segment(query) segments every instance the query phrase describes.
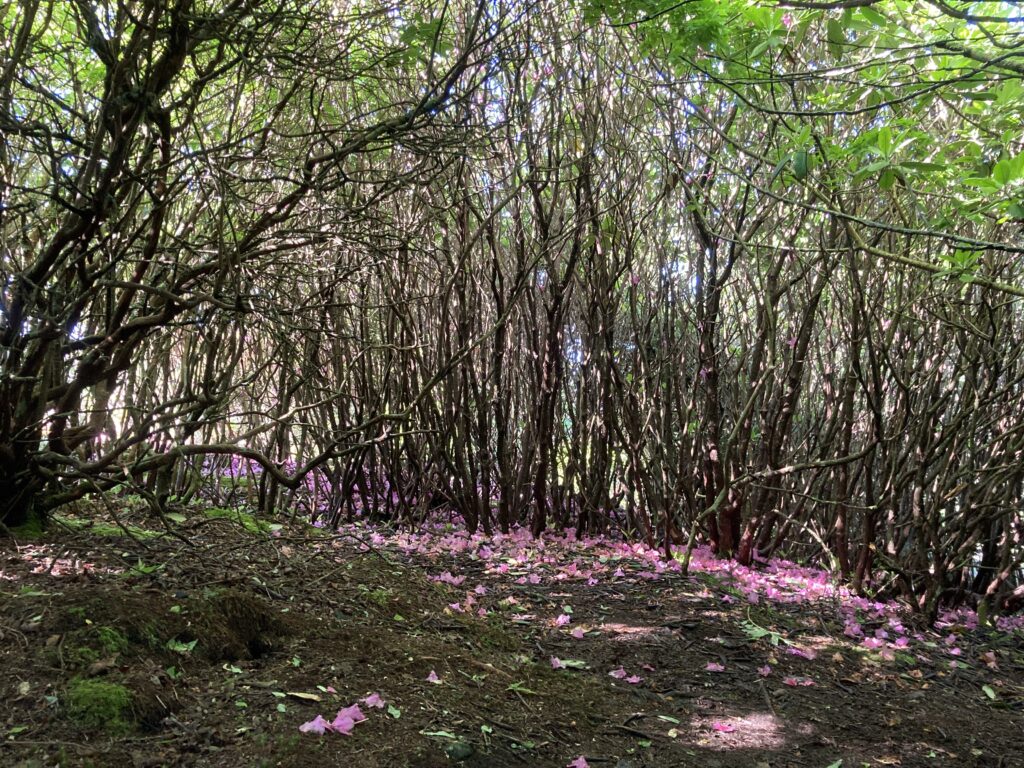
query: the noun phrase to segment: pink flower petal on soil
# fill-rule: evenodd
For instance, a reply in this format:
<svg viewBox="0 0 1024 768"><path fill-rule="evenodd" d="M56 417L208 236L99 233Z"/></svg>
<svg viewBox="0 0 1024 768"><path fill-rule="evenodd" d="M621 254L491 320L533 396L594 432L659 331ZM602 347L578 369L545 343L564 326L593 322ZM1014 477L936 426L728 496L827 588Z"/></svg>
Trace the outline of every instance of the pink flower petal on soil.
<svg viewBox="0 0 1024 768"><path fill-rule="evenodd" d="M299 726L299 730L304 733L312 733L320 735L324 734L327 729L330 728L330 724L326 722L321 715L317 715L314 719Z"/></svg>
<svg viewBox="0 0 1024 768"><path fill-rule="evenodd" d="M344 717L340 712L329 726L329 729L343 735L350 735L356 723L356 721L348 717Z"/></svg>
<svg viewBox="0 0 1024 768"><path fill-rule="evenodd" d="M439 684L443 681L439 678L434 670L431 671L426 680L431 683Z"/></svg>
<svg viewBox="0 0 1024 768"><path fill-rule="evenodd" d="M815 681L811 679L802 677L787 677L783 679L783 683L788 686L794 687L801 686L812 686L816 685Z"/></svg>
<svg viewBox="0 0 1024 768"><path fill-rule="evenodd" d="M623 679L628 675L621 666L616 669L609 672L609 675L617 679Z"/></svg>
<svg viewBox="0 0 1024 768"><path fill-rule="evenodd" d="M758 674L763 677L766 677L770 675L772 671L772 667L769 665L765 665L758 668Z"/></svg>
<svg viewBox="0 0 1024 768"><path fill-rule="evenodd" d="M590 768L589 764L583 756L580 756L568 764L567 768Z"/></svg>
<svg viewBox="0 0 1024 768"><path fill-rule="evenodd" d="M566 614L560 614L555 621L556 626L563 626L571 622L571 617Z"/></svg>
<svg viewBox="0 0 1024 768"><path fill-rule="evenodd" d="M811 660L815 659L817 655L813 650L806 650L792 646L785 649L788 654Z"/></svg>
<svg viewBox="0 0 1024 768"><path fill-rule="evenodd" d="M642 678L636 675L633 675L626 678L626 682L630 684L639 684L642 680Z"/></svg>
<svg viewBox="0 0 1024 768"><path fill-rule="evenodd" d="M572 630L570 634L573 638L578 639L584 639L584 632L581 628L577 627Z"/></svg>
<svg viewBox="0 0 1024 768"><path fill-rule="evenodd" d="M551 667L554 669L564 669L565 666L558 657L551 656L550 661Z"/></svg>
<svg viewBox="0 0 1024 768"><path fill-rule="evenodd" d="M714 662L708 662L705 668L705 671L712 672L722 672L726 669L724 666L718 663Z"/></svg>
<svg viewBox="0 0 1024 768"><path fill-rule="evenodd" d="M339 710L338 717L341 717L353 720L355 722L360 722L367 719L357 703Z"/></svg>
<svg viewBox="0 0 1024 768"><path fill-rule="evenodd" d="M712 729L718 732L727 733L731 733L736 731L736 727L730 724L718 722L714 722L712 725Z"/></svg>
<svg viewBox="0 0 1024 768"><path fill-rule="evenodd" d="M378 693L373 693L361 701L369 707L376 708L383 708L386 703Z"/></svg>

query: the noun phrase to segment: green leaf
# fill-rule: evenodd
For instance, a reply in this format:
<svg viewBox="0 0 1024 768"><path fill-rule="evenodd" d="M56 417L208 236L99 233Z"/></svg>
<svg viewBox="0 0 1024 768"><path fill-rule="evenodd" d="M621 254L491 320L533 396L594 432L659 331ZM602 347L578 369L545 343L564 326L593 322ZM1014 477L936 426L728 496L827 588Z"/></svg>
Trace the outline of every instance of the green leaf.
<svg viewBox="0 0 1024 768"><path fill-rule="evenodd" d="M401 710L396 707L392 705L387 705L387 711L388 715L394 719L399 719L401 716Z"/></svg>
<svg viewBox="0 0 1024 768"><path fill-rule="evenodd" d="M806 150L799 150L793 154L793 171L794 177L798 180L803 180L807 177L809 168L808 153Z"/></svg>
<svg viewBox="0 0 1024 768"><path fill-rule="evenodd" d="M844 46L847 42L844 26L837 19L829 19L826 27L828 46L830 51L835 58L840 58L842 54Z"/></svg>
<svg viewBox="0 0 1024 768"><path fill-rule="evenodd" d="M888 126L884 126L879 129L877 136L877 147L882 153L882 154L887 156L891 153L893 140L891 128Z"/></svg>
<svg viewBox="0 0 1024 768"><path fill-rule="evenodd" d="M36 590L28 587L24 587L18 592L17 597L47 597L55 593L49 593L44 591Z"/></svg>
<svg viewBox="0 0 1024 768"><path fill-rule="evenodd" d="M983 177L971 177L963 180L964 185L975 187L986 190L993 191L997 190L1000 186L997 182L992 179Z"/></svg>
<svg viewBox="0 0 1024 768"><path fill-rule="evenodd" d="M878 26L886 26L888 23L888 19L883 15L869 6L866 6L859 9L862 16L868 21Z"/></svg>
<svg viewBox="0 0 1024 768"><path fill-rule="evenodd" d="M588 668L588 664L583 660L567 659L562 659L561 662L564 667L572 669L578 669L580 670Z"/></svg>
<svg viewBox="0 0 1024 768"><path fill-rule="evenodd" d="M196 646L198 641L196 639L189 642L183 642L176 639L169 639L166 644L166 648L171 651L182 654L187 654L192 652Z"/></svg>
<svg viewBox="0 0 1024 768"><path fill-rule="evenodd" d="M789 163L789 158L783 158L775 167L768 181L767 186L770 188L773 183L779 178Z"/></svg>
<svg viewBox="0 0 1024 768"><path fill-rule="evenodd" d="M842 768L843 762L842 758L830 764L825 768Z"/></svg>
<svg viewBox="0 0 1024 768"><path fill-rule="evenodd" d="M990 700L997 700L997 695L995 691L991 686L987 685L982 685L981 689Z"/></svg>
<svg viewBox="0 0 1024 768"><path fill-rule="evenodd" d="M992 178L999 186L1003 186L1013 180L1013 174L1011 165L1009 161L1005 159L999 161L993 166L992 173Z"/></svg>
<svg viewBox="0 0 1024 768"><path fill-rule="evenodd" d="M890 162L887 158L870 163L861 170L860 173L869 174L882 170L890 166Z"/></svg>

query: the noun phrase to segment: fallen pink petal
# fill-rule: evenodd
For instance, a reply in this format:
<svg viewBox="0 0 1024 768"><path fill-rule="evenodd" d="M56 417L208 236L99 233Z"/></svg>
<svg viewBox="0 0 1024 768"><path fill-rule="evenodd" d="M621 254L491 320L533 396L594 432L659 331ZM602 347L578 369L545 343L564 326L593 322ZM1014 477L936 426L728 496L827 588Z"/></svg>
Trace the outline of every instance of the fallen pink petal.
<svg viewBox="0 0 1024 768"><path fill-rule="evenodd" d="M338 717L343 717L358 722L363 721L367 719L357 703L341 709L338 713Z"/></svg>
<svg viewBox="0 0 1024 768"><path fill-rule="evenodd" d="M331 726L321 715L317 715L314 719L300 725L299 730L304 733L312 733L320 735L324 734Z"/></svg>
<svg viewBox="0 0 1024 768"><path fill-rule="evenodd" d="M722 672L725 670L725 666L719 663L713 662L708 662L705 668L705 671L719 673L717 672Z"/></svg>
<svg viewBox="0 0 1024 768"><path fill-rule="evenodd" d="M712 723L712 729L715 731L725 733L731 733L737 731L736 727L727 723L717 722Z"/></svg>
<svg viewBox="0 0 1024 768"><path fill-rule="evenodd" d="M803 686L812 686L816 685L815 681L809 678L801 677L795 677L791 676L783 679L783 683L788 686L794 687Z"/></svg>
<svg viewBox="0 0 1024 768"><path fill-rule="evenodd" d="M328 727L330 730L343 735L350 735L355 726L356 721L350 717L346 717L339 713Z"/></svg>

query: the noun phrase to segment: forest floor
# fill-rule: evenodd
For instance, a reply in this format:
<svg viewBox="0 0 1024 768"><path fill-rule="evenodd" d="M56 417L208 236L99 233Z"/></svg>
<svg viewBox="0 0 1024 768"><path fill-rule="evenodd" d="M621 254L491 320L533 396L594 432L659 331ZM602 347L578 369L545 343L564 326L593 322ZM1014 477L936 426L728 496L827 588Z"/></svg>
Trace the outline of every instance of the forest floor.
<svg viewBox="0 0 1024 768"><path fill-rule="evenodd" d="M609 541L576 542L552 536L537 542L519 534L489 540L438 529L429 535L388 535L354 526L336 534L304 526L265 526L246 516L174 515L174 535L126 511L122 528L67 519L37 541L0 542L0 766L304 766L481 766L711 767L1024 766L1024 633L978 627L970 614L946 617L937 629L918 628L897 606L852 599L819 572L776 561L745 570L698 553L687 576L646 549Z"/></svg>

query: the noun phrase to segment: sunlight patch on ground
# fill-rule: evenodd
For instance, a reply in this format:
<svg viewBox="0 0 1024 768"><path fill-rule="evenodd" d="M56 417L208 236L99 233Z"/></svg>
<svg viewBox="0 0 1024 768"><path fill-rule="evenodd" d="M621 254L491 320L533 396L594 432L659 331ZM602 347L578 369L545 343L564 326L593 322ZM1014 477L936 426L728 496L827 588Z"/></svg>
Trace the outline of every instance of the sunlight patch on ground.
<svg viewBox="0 0 1024 768"><path fill-rule="evenodd" d="M786 744L784 720L769 712L751 712L744 715L728 715L724 714L717 718L695 716L691 719L689 729L677 731L681 737L684 733L691 734L687 742L696 747L721 751L744 749L781 750Z"/></svg>
<svg viewBox="0 0 1024 768"><path fill-rule="evenodd" d="M19 552L16 557L26 563L31 564L31 573L60 578L71 577L88 574L102 573L115 575L123 573L125 570L106 567L98 567L93 563L77 557L58 556L53 547L46 545L34 545L19 548Z"/></svg>
<svg viewBox="0 0 1024 768"><path fill-rule="evenodd" d="M607 622L601 624L597 629L617 636L616 639L629 639L646 637L659 634L665 634L664 630L660 627L644 626L636 626L613 622Z"/></svg>

